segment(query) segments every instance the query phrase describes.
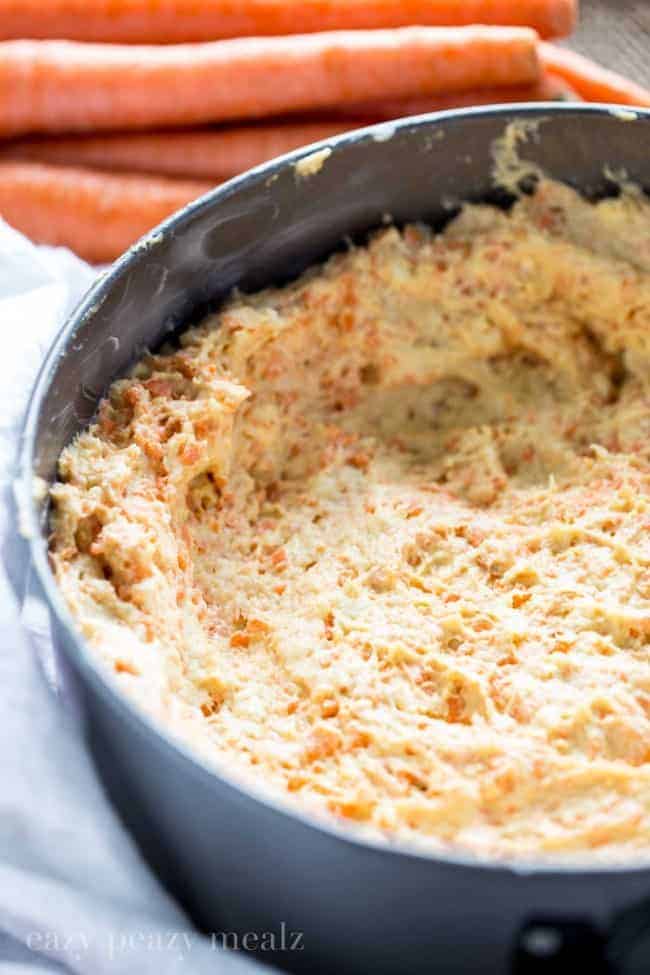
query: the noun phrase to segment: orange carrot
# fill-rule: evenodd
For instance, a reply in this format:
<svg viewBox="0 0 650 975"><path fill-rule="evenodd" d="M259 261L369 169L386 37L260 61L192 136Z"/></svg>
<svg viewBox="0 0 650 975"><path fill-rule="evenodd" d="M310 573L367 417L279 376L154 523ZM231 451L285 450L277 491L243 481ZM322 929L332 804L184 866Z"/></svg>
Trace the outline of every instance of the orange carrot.
<svg viewBox="0 0 650 975"><path fill-rule="evenodd" d="M534 27L544 37L568 35L574 27L578 0L297 0L155 0L0 0L0 38L54 38L85 41L135 43L175 43L245 36L280 35L332 30L395 28L416 24L424 26L459 26L473 24L487 24Z"/></svg>
<svg viewBox="0 0 650 975"><path fill-rule="evenodd" d="M585 101L612 103L643 107L650 107L650 91L628 79L597 64L589 59L570 50L542 42L540 46L540 56L546 68L562 78L575 89Z"/></svg>
<svg viewBox="0 0 650 975"><path fill-rule="evenodd" d="M1 162L0 167L0 214L6 221L37 242L68 247L87 260L98 263L112 261L140 237L172 213L210 189L212 184L137 177L117 176L71 168L67 169L31 163Z"/></svg>
<svg viewBox="0 0 650 975"><path fill-rule="evenodd" d="M380 121L462 107L480 106L492 104L555 100L580 101L580 96L563 79L548 73L535 85L480 89L440 96L403 99L384 100L379 102L370 102L342 107L335 113L342 122L355 119Z"/></svg>
<svg viewBox="0 0 650 975"><path fill-rule="evenodd" d="M449 93L473 88L533 83L539 78L536 33L526 28L470 27L462 28L407 28L391 31L332 32L291 37L247 38L202 44L161 47L135 47L55 41L11 41L0 43L0 136L47 132L150 128L266 116L381 98L403 98Z"/></svg>
<svg viewBox="0 0 650 975"><path fill-rule="evenodd" d="M478 90L430 98L376 102L344 108L336 113L336 119L324 117L318 120L286 121L212 129L196 128L147 132L27 138L0 143L0 159L27 160L58 165L88 167L120 172L159 174L167 176L221 181L299 147L330 138L344 131L390 119L459 107L500 103L552 100L580 100L578 95L561 79L547 74L537 85Z"/></svg>
<svg viewBox="0 0 650 975"><path fill-rule="evenodd" d="M0 159L23 159L59 165L94 167L112 171L158 174L221 181L289 151L337 134L347 128L357 127L353 121L319 121L240 126L222 129L186 129L139 133L112 133L86 136L50 137L17 140L0 145Z"/></svg>

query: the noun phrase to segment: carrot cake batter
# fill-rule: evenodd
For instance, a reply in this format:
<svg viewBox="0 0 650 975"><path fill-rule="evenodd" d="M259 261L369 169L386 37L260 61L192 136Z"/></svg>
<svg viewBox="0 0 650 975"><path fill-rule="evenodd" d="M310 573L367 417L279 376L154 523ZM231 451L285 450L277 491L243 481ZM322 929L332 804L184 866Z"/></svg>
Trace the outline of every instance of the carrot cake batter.
<svg viewBox="0 0 650 975"><path fill-rule="evenodd" d="M184 335L179 347L143 359L129 378L115 382L93 425L63 453L54 498L52 557L58 581L86 639L130 696L209 760L286 801L388 837L493 856L531 857L585 854L620 859L650 852L650 206L631 196L590 205L565 186L546 182L509 212L469 205L439 236L422 226L386 230L280 289L234 298L217 314Z"/></svg>

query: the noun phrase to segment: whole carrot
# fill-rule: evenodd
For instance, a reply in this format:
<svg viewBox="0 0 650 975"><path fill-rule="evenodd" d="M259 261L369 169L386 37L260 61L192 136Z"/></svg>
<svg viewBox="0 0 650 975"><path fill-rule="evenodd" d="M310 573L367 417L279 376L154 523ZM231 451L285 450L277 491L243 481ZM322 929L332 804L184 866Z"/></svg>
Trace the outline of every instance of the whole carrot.
<svg viewBox="0 0 650 975"><path fill-rule="evenodd" d="M297 0L126 0L0 0L0 38L54 38L87 41L135 43L174 43L211 40L242 36L279 35L331 30L392 28L416 24L424 26L459 26L473 24L489 24L533 27L544 37L568 35L576 22L577 0Z"/></svg>
<svg viewBox="0 0 650 975"><path fill-rule="evenodd" d="M221 181L289 151L332 136L359 123L340 121L319 121L315 122L277 122L273 124L245 125L221 129L187 129L147 132L31 138L0 144L0 159L22 159L54 164L102 168L111 171L157 174Z"/></svg>
<svg viewBox="0 0 650 975"><path fill-rule="evenodd" d="M358 119L362 120L385 121L411 115L417 115L456 108L488 105L492 104L558 100L573 101L581 101L580 97L575 90L560 77L546 73L538 83L533 85L478 89L451 94L411 99L396 99L362 103L342 107L335 113L342 123Z"/></svg>
<svg viewBox="0 0 650 975"><path fill-rule="evenodd" d="M146 132L25 138L0 144L0 159L21 159L60 165L82 166L120 172L143 173L221 181L299 147L330 138L346 130L395 118L466 106L549 100L580 100L578 95L561 79L547 75L536 85L479 90L412 100L400 100L364 103L339 110L335 117L312 121L278 121L266 124L241 125L222 128L194 128Z"/></svg>
<svg viewBox="0 0 650 975"><path fill-rule="evenodd" d="M628 79L570 50L542 42L540 46L540 56L546 68L562 78L577 91L584 100L594 102L605 102L643 107L650 107L650 91Z"/></svg>
<svg viewBox="0 0 650 975"><path fill-rule="evenodd" d="M79 169L54 167L32 163L0 162L0 216L38 243L66 246L87 260L96 263L112 261L144 234L174 212L209 190L213 184L109 175Z"/></svg>
<svg viewBox="0 0 650 975"><path fill-rule="evenodd" d="M535 83L539 75L536 33L526 28L468 27L464 28L405 28L392 31L348 31L283 37L235 39L204 44L149 47L91 44L57 41L11 41L0 43L0 135L10 136L30 133L153 128L259 117L383 98L404 98L448 93L481 87Z"/></svg>

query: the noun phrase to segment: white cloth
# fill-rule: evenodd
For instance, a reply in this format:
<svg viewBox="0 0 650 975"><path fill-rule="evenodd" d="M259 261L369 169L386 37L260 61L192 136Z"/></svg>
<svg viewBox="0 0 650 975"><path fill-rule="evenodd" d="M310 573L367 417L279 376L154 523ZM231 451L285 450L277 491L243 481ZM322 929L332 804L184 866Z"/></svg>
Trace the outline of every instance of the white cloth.
<svg viewBox="0 0 650 975"><path fill-rule="evenodd" d="M34 975L43 971L71 972L83 975L164 975L182 972L233 975L258 970L252 959L226 952L196 930L154 877L105 796L80 732L80 717L68 692L59 682L49 640L47 613L31 595L26 566L6 565L15 586L28 594L19 607L0 565L0 975ZM0 513L0 543L4 541L7 525L7 496L22 415L42 356L64 318L98 272L64 250L38 249L0 221L0 324L2 339L0 398L0 475L5 502Z"/></svg>

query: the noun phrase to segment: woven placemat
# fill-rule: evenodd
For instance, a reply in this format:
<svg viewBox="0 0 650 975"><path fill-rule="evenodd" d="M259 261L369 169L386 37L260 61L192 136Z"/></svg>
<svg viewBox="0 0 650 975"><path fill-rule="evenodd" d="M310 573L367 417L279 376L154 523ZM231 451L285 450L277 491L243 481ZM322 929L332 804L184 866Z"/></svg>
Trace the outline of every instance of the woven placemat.
<svg viewBox="0 0 650 975"><path fill-rule="evenodd" d="M567 44L576 50L593 58L605 66L624 74L639 83L650 86L650 0L582 0L580 24L576 32Z"/></svg>

